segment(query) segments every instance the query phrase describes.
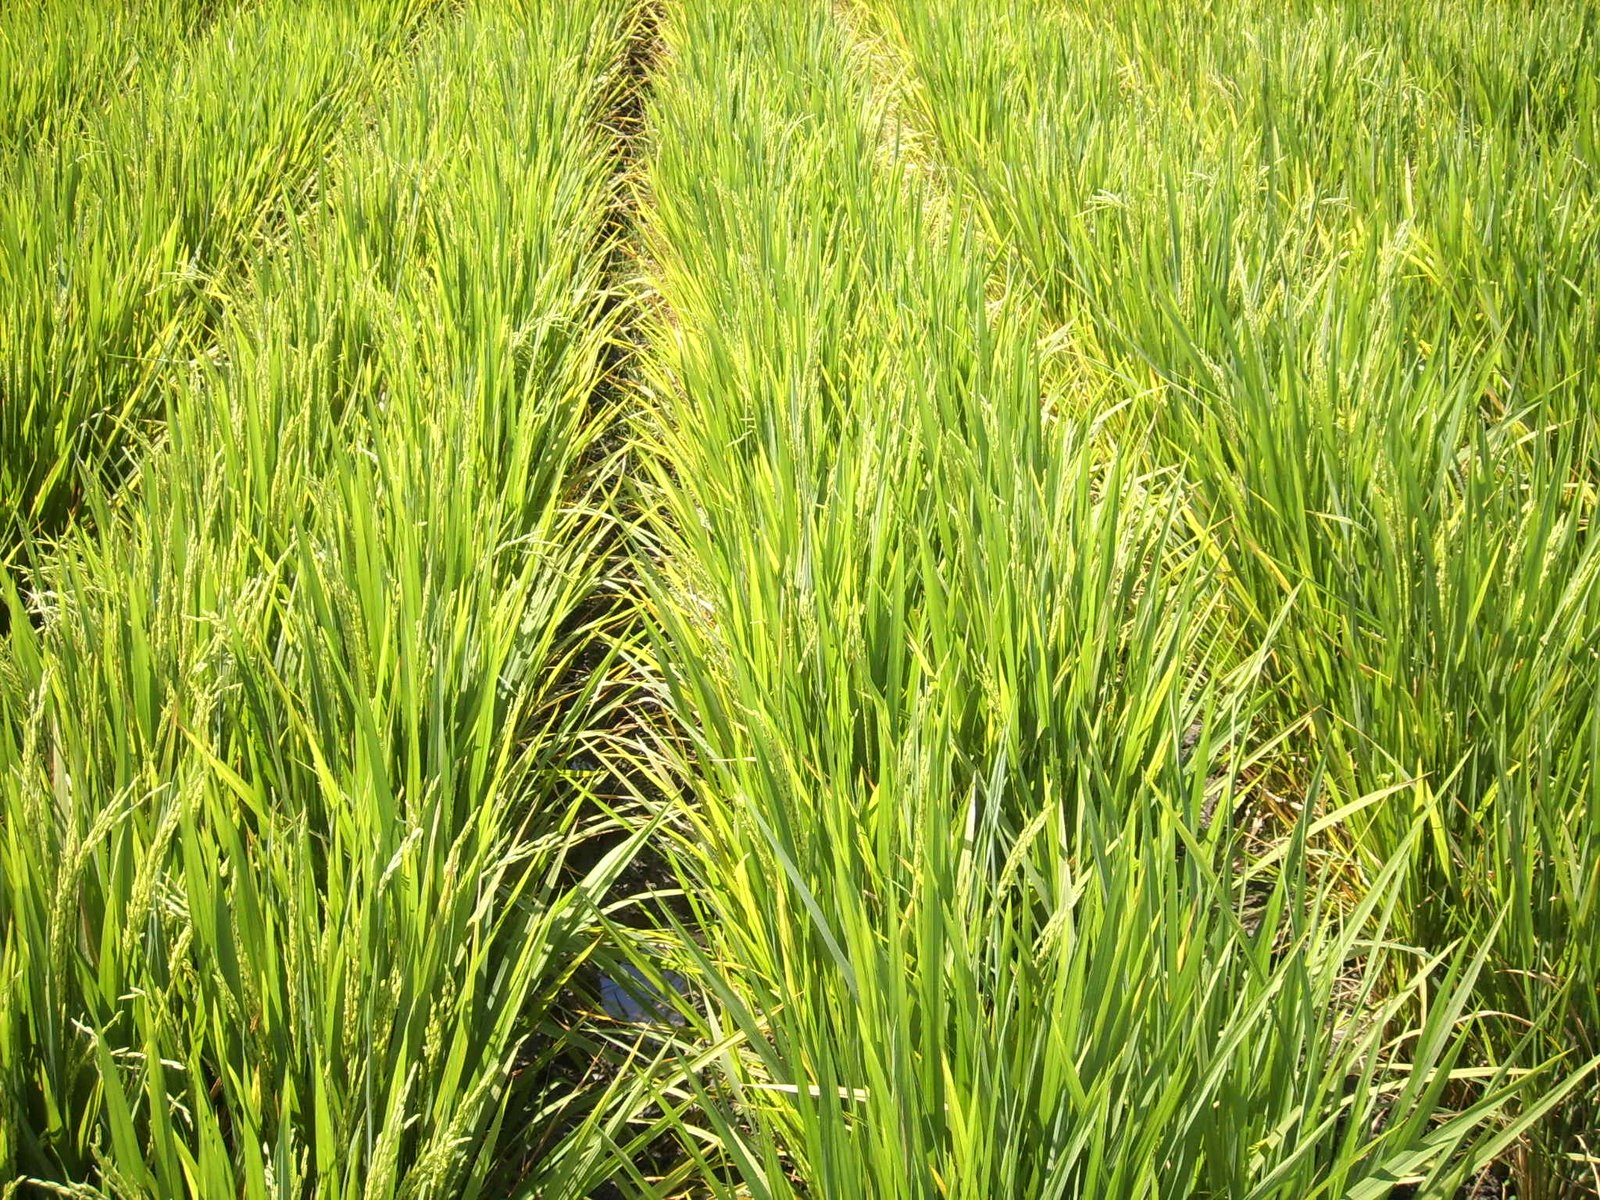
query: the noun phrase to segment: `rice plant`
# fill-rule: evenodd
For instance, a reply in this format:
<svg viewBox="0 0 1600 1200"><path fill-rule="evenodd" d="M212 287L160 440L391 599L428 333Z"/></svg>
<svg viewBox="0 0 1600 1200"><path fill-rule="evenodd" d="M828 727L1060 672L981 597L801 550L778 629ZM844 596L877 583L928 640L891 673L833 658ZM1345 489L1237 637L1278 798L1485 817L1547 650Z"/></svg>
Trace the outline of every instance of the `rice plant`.
<svg viewBox="0 0 1600 1200"><path fill-rule="evenodd" d="M1414 820L1350 907L1339 902L1340 873L1311 862L1324 793L1346 799L1325 765L1302 781L1301 821L1261 860L1243 859L1232 815L1268 750L1255 734L1275 714L1271 672L1280 634L1219 621L1228 576L1191 529L1186 477L1137 436L1108 440L1106 414L1125 402L1122 379L1061 375L1040 354L1044 311L1021 275L987 254L963 207L905 152L831 6L728 0L688 6L670 28L647 185L649 242L664 316L646 440L656 450L654 547L664 563L651 594L663 674L690 745L683 768L695 791L675 855L695 917L685 954L709 993L701 1083L677 1097L690 1149L726 1195L1239 1196L1384 1195L1402 1182L1445 1196L1516 1136L1490 1119L1522 1096L1522 1125L1562 1102L1558 1073L1462 1072L1485 950L1408 948L1395 911L1415 889L1411 853L1430 831Z"/></svg>
<svg viewBox="0 0 1600 1200"><path fill-rule="evenodd" d="M1532 1028L1536 1050L1582 1068L1600 1049L1600 785L1594 776L1600 619L1594 347L1600 343L1595 264L1600 261L1600 76L1592 5L1401 5L1377 1L1343 6L1226 4L1171 14L1161 5L1000 6L872 4L908 67L910 105L1007 253L1031 277L1072 371L1127 380L1129 427L1155 429L1147 466L1179 469L1196 546L1219 568L1214 594L1247 645L1273 632L1271 736L1300 722L1306 734L1284 742L1276 769L1293 781L1325 770L1330 811L1363 795L1387 795L1329 831L1378 872L1425 821L1397 922L1407 940L1439 948L1461 939L1493 947L1478 984L1483 1062L1504 1063ZM1600 1186L1600 1094L1592 1076L1520 1153L1522 1195L1581 1194Z"/></svg>
<svg viewBox="0 0 1600 1200"><path fill-rule="evenodd" d="M0 1196L209 1197L1414 1197L1564 1200L1600 1193L1600 418L1600 10L1588 0L1209 0L17 0L0 15Z"/></svg>
<svg viewBox="0 0 1600 1200"><path fill-rule="evenodd" d="M604 708L624 694L601 590L606 411L597 400L612 334L605 230L615 199L614 145L605 129L633 16L619 2L529 3L469 5L432 24L373 111L375 121L327 166L315 205L289 212L283 233L221 315L220 356L170 379L162 442L150 446L131 492L88 491L93 516L10 591L12 625L0 673L0 1175L119 1196L580 1196L616 1170L649 1075L550 1091L551 1059L579 1047L557 1017L575 976L596 947L601 905L631 843L575 872L572 851L603 828Z"/></svg>
<svg viewBox="0 0 1600 1200"><path fill-rule="evenodd" d="M20 0L0 14L0 171L17 157L58 140L104 101L164 67L166 60L231 5L224 0L144 0L124 6L59 4L48 0Z"/></svg>
<svg viewBox="0 0 1600 1200"><path fill-rule="evenodd" d="M10 558L24 535L57 533L79 508L83 489L97 476L122 477L129 437L159 409L160 389L174 363L206 357L211 343L208 331L235 276L270 237L286 205L304 202L328 149L402 54L434 4L429 0L328 0L307 10L281 5L248 5L214 26L144 86L85 118L82 128L22 159L0 186L0 292L8 296L0 329L0 557Z"/></svg>

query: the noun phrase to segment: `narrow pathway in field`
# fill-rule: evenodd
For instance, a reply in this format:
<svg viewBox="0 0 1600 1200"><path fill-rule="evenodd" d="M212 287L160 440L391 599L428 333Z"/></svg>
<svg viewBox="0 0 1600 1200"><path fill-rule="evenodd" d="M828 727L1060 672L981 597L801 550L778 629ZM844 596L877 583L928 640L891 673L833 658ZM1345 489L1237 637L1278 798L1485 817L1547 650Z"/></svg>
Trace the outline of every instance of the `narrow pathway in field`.
<svg viewBox="0 0 1600 1200"><path fill-rule="evenodd" d="M632 686L613 575L617 484L617 218L640 8L626 0L473 0L427 13L388 3L387 19L345 29L364 61L402 29L396 56L333 145L317 144L318 185L233 284L211 332L216 353L169 372L165 431L130 484L28 565L0 651L0 1013L0 1174L156 1196L587 1196L654 1137L647 1074L596 1071L601 1036L565 1026L571 984L605 948L598 918L632 845L571 871L572 848L610 828L614 709ZM319 32L303 9L262 5L259 20L292 14L309 39Z"/></svg>

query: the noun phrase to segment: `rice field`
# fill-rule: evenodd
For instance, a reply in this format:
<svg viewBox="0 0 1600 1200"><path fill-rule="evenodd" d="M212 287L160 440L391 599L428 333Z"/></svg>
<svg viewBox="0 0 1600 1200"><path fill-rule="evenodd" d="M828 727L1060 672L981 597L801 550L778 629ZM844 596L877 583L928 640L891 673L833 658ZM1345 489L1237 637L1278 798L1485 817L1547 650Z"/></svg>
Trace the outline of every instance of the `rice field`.
<svg viewBox="0 0 1600 1200"><path fill-rule="evenodd" d="M0 18L0 1198L1098 1198L1571 1200L1600 1192L1600 5L1574 0L530 0L14 0Z"/></svg>

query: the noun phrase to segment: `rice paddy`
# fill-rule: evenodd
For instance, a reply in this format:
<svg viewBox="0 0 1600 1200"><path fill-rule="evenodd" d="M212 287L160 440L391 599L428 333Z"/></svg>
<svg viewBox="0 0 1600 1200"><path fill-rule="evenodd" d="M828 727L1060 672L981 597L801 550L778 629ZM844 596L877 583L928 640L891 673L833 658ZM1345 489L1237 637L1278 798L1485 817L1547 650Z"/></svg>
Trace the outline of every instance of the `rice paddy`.
<svg viewBox="0 0 1600 1200"><path fill-rule="evenodd" d="M0 13L0 1196L222 1197L1569 1198L1600 1196L1600 9L1588 0L1422 0L247 0L19 1Z"/></svg>

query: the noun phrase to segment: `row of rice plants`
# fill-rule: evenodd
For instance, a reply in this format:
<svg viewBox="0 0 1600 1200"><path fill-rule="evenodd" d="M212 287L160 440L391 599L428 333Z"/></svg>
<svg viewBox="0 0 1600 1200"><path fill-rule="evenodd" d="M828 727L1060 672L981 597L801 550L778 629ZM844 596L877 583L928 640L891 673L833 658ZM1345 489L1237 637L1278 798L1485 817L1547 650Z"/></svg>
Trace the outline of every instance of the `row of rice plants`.
<svg viewBox="0 0 1600 1200"><path fill-rule="evenodd" d="M647 600L662 676L687 746L676 765L693 797L665 828L689 918L680 969L706 989L695 1087L669 1091L687 1150L719 1196L1378 1197L1405 1180L1445 1196L1519 1132L1492 1119L1518 1094L1531 1120L1539 1077L1486 1070L1469 1096L1458 1067L1480 958L1408 949L1397 914L1426 824L1414 821L1347 912L1339 875L1311 862L1321 775L1307 784L1305 816L1267 864L1242 866L1231 814L1264 752L1256 730L1275 715L1271 639L1217 620L1228 568L1185 523L1185 478L1134 437L1108 444L1102 414L1122 384L1065 373L1038 345L1045 310L1026 276L989 254L975 220L897 147L894 128L832 6L823 0L704 0L672 11L651 109L644 234L655 291L647 410L637 428L648 475L645 537L657 562Z"/></svg>
<svg viewBox="0 0 1600 1200"><path fill-rule="evenodd" d="M1475 984L1475 1060L1490 1064L1564 1056L1567 1069L1591 1073L1515 1157L1523 1197L1600 1192L1600 1087L1591 1070L1600 1046L1600 618L1600 407L1600 21L1592 4L1224 3L1175 10L1158 3L1011 4L869 0L864 6L908 69L911 118L1043 305L1056 372L1081 383L1086 408L1122 402L1112 421L1149 471L1177 470L1189 543L1208 569L1205 593L1245 652L1268 645L1266 706L1250 737L1279 746L1260 775L1257 800L1299 802L1317 782L1324 812L1344 811L1326 841L1351 848L1370 882L1403 853L1409 860L1393 930L1434 951L1465 942L1490 954Z"/></svg>
<svg viewBox="0 0 1600 1200"><path fill-rule="evenodd" d="M50 0L20 0L0 11L0 172L30 146L54 140L107 98L154 72L164 71L166 57L182 48L197 31L231 5L225 0L136 0L125 5L65 4Z"/></svg>
<svg viewBox="0 0 1600 1200"><path fill-rule="evenodd" d="M9 559L25 534L58 531L77 507L83 486L97 472L122 473L130 437L160 405L160 389L177 363L206 356L209 332L239 267L260 250L287 208L305 202L327 150L392 71L437 0L320 0L311 6L254 3L221 20L142 87L122 95L56 140L39 144L0 181L0 294L7 298L0 317L0 559Z"/></svg>
<svg viewBox="0 0 1600 1200"><path fill-rule="evenodd" d="M411 60L324 171L317 206L288 216L285 235L218 314L220 354L166 379L165 436L121 495L90 481L85 503L93 512L10 588L11 630L0 650L0 1177L86 1196L581 1197L630 1157L647 1072L583 1087L558 1071L562 1055L603 1051L557 1019L567 987L599 943L600 905L632 844L577 868L571 852L611 823L593 797L606 776L608 707L627 701L613 606L598 601L611 461L598 447L610 420L601 398L614 321L607 277L618 148L605 125L620 99L633 14L624 0L469 1L422 33ZM329 40L367 63L395 30L331 8L287 5L257 15L303 27L307 48Z"/></svg>

